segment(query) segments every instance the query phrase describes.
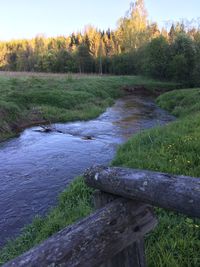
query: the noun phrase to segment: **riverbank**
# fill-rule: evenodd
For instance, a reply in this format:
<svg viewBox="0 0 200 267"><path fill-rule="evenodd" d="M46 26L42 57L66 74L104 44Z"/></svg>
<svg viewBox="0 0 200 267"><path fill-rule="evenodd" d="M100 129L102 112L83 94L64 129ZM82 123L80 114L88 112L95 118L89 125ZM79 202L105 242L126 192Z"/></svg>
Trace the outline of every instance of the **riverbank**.
<svg viewBox="0 0 200 267"><path fill-rule="evenodd" d="M96 117L104 111L109 106L113 103L115 99L123 95L125 91L120 89L133 88L141 85L151 92L158 90L170 90L174 89L179 85L172 83L167 83L156 81L142 77L136 76L92 76L59 74L41 74L30 76L30 73L6 73L4 72L0 77L0 142L19 133L24 129L33 125L48 124L55 122L62 122L91 119Z"/></svg>
<svg viewBox="0 0 200 267"><path fill-rule="evenodd" d="M126 144L122 145L118 151L117 155L112 164L115 166L123 166L133 168L145 169L169 173L192 176L195 177L200 177L200 157L199 153L200 149L200 89L187 89L183 90L177 90L163 94L156 101L161 107L166 109L178 117L177 121L169 123L168 125L145 131L131 138ZM193 219L160 209L156 209L159 220L159 224L153 233L147 238L146 242L148 262L148 266L168 266L166 267L174 266L183 267L200 265L199 250L200 252L200 220Z"/></svg>
<svg viewBox="0 0 200 267"><path fill-rule="evenodd" d="M181 111L180 118L175 122L163 127L159 127L155 129L146 131L135 136L126 144L121 147L116 158L113 162L114 165L119 165L137 168L142 168L195 176L200 176L198 168L199 165L198 160L199 147L198 140L199 119L198 112L192 112L190 117L184 117ZM149 266L198 266L199 234L199 225L198 221L166 212L162 210L157 210L159 218L159 225L153 234L150 235L147 240L147 253ZM12 241L0 252L0 262L4 262L20 254L49 236L60 229L87 215L92 211L91 198L91 191L84 184L82 178L77 178L65 192L61 194L58 206L54 209L44 218L36 218L32 224L28 226L21 236L14 241ZM186 94L191 95L188 90L181 90L165 94L159 97L158 102L162 105L169 103L170 100L175 98L174 103L168 109L172 111L175 107L180 107L182 103L187 100ZM180 94L186 95L179 102ZM195 104L198 101L195 95L196 101L191 103ZM188 108L192 105L188 102ZM196 119L194 119L194 113L196 113ZM187 107L184 103L183 109Z"/></svg>

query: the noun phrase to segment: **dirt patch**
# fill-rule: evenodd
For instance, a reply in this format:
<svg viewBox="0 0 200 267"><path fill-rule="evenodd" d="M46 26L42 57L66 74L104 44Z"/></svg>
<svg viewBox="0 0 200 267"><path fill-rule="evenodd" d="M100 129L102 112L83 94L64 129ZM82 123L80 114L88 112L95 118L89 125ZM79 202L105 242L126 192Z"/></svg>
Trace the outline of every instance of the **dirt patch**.
<svg viewBox="0 0 200 267"><path fill-rule="evenodd" d="M32 126L41 125L50 124L50 122L44 118L41 111L36 109L33 109L23 114L18 118L17 117L16 121L6 120L1 123L0 128L0 142L5 140L4 135L17 135L25 129ZM5 110L0 110L0 114L2 118L5 117L9 116L8 115Z"/></svg>
<svg viewBox="0 0 200 267"><path fill-rule="evenodd" d="M164 92L166 92L170 90L164 89L160 89L162 88L158 89L158 88L153 90L152 92L149 88L148 90L145 86L126 86L121 89L128 94L132 94L144 96L154 96L156 97L160 95Z"/></svg>

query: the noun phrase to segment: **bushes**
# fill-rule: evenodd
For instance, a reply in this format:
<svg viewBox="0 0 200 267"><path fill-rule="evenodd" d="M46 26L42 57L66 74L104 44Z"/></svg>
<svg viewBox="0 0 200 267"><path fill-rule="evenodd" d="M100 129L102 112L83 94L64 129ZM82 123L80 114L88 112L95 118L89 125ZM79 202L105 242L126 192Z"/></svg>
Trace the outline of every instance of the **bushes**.
<svg viewBox="0 0 200 267"><path fill-rule="evenodd" d="M156 38L149 43L146 48L146 54L147 56L145 60L145 65L143 68L149 76L156 78L164 79L168 78L168 71L170 56L169 58L170 53L170 49L169 45L167 41L163 36Z"/></svg>
<svg viewBox="0 0 200 267"><path fill-rule="evenodd" d="M109 71L110 73L118 75L125 75L136 74L136 69L134 63L135 54L134 53L130 53L128 54L122 54L117 56L113 56L111 59L111 61Z"/></svg>

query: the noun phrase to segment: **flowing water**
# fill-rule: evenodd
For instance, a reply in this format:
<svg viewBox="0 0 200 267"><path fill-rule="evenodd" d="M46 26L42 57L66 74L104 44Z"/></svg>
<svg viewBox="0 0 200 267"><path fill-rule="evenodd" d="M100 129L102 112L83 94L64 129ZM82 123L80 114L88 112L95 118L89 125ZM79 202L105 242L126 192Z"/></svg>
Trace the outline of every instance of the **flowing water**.
<svg viewBox="0 0 200 267"><path fill-rule="evenodd" d="M51 206L56 204L58 194L63 191L72 179L84 172L84 170L94 164L103 164L108 165L114 156L116 152L117 147L128 139L131 135L144 129L164 124L175 119L165 111L157 107L152 99L148 97L134 96L128 96L117 101L113 107L109 108L100 116L96 119L88 121L81 121L70 123L59 123L52 125L56 130L49 133L40 132L41 127L35 127L27 129L18 137L0 144L0 245L4 244L6 240L19 234L22 227L30 222L36 214L43 215ZM86 140L91 137L91 140Z"/></svg>

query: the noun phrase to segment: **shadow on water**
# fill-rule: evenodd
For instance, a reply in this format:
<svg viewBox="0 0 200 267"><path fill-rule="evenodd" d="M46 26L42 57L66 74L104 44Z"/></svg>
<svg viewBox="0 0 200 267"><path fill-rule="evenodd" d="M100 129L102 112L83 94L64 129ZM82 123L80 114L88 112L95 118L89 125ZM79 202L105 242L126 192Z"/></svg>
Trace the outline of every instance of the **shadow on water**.
<svg viewBox="0 0 200 267"><path fill-rule="evenodd" d="M113 107L109 108L100 116L96 119L84 122L58 123L53 125L54 131L46 133L40 131L41 127L35 127L25 130L19 137L0 144L0 235L1 233L0 245L3 245L8 238L16 236L22 227L30 222L36 214L42 215L53 205L55 205L58 195L69 183L75 176L79 175L88 167L94 164L108 164L114 156L118 145L124 142L133 134L138 132L143 129L152 127L164 124L174 119L171 115L156 106L152 99L148 97L129 96L117 101Z"/></svg>

